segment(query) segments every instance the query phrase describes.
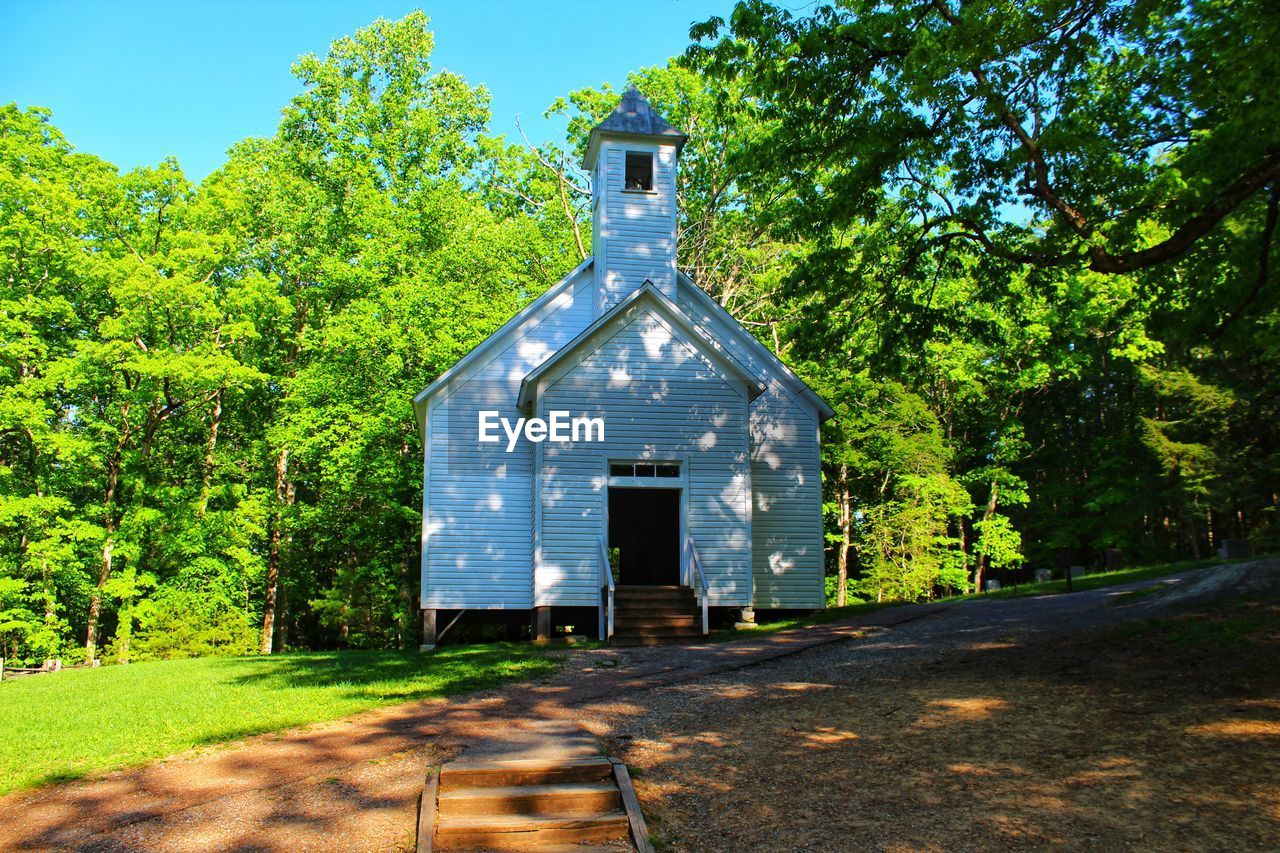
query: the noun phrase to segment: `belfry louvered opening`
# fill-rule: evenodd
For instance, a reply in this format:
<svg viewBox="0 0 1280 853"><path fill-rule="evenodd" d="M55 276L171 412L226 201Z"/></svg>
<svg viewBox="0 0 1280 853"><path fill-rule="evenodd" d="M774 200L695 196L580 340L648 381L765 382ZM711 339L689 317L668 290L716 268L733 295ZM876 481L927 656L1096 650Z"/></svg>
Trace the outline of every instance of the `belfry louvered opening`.
<svg viewBox="0 0 1280 853"><path fill-rule="evenodd" d="M645 152L627 151L625 162L625 179L624 188L628 190L649 191L654 190L654 156L652 152Z"/></svg>

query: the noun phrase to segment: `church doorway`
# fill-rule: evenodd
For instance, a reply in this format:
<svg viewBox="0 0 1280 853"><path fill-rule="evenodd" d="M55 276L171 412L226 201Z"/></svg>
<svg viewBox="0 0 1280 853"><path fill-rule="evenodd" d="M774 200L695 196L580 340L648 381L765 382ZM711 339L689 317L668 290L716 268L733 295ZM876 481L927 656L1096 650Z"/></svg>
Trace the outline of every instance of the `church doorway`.
<svg viewBox="0 0 1280 853"><path fill-rule="evenodd" d="M608 545L619 585L677 585L679 581L680 561L680 522L681 490L677 488L642 488L608 487Z"/></svg>

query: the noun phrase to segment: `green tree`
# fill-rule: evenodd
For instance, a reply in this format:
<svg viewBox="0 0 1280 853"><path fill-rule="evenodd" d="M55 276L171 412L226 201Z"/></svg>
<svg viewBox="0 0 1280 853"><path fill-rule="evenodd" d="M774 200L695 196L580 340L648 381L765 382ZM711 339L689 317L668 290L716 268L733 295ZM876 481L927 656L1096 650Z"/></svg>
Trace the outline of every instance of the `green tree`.
<svg viewBox="0 0 1280 853"><path fill-rule="evenodd" d="M924 400L897 382L871 379L865 370L835 379L825 372L821 391L837 413L824 431L825 488L836 511L837 581L837 606L845 605L850 553L856 554L859 573L853 588L878 600L916 600L932 596L936 590L962 587L966 584L965 559L955 532L957 520L966 516L971 504L966 490L951 475L953 456L938 419Z"/></svg>
<svg viewBox="0 0 1280 853"><path fill-rule="evenodd" d="M293 599L300 629L314 608L337 642L368 645L405 644L415 627L421 452L407 400L570 267L570 221L549 219L541 210L508 207L476 181L495 168L482 158L512 153L481 137L488 120L487 92L429 63L434 41L425 16L415 12L399 22L381 21L333 44L325 57L305 56L294 68L305 90L290 103L275 139L247 141L233 150L230 164L206 183L230 199L224 229L238 235L245 263L273 285L287 309L271 312L259 368L276 378L263 406L262 448L270 453L271 502L260 650L267 653L279 645L280 597Z"/></svg>
<svg viewBox="0 0 1280 853"><path fill-rule="evenodd" d="M61 392L57 376L92 323L104 289L104 275L89 250L93 242L84 225L93 203L92 187L109 172L109 167L89 155L77 154L51 124L48 110L21 110L12 104L0 106L0 532L0 581L5 587L8 656L52 657L60 651L73 606L80 605L87 580L87 543L95 538L91 510L86 510L82 476L93 444L73 427L73 401Z"/></svg>
<svg viewBox="0 0 1280 853"><path fill-rule="evenodd" d="M719 79L743 78L770 130L753 142L756 179L795 190L789 219L803 231L890 216L900 200L910 202L913 216L898 221L899 241L917 252L939 244L964 243L998 257L1042 266L1080 265L1111 274L1143 269L1177 259L1280 175L1280 98L1274 85L1280 60L1272 46L1280 35L1280 12L1268 1L1060 0L966 2L926 0L887 5L859 0L815 6L799 16L759 0L738 3L728 23L716 17L694 29L693 59Z"/></svg>

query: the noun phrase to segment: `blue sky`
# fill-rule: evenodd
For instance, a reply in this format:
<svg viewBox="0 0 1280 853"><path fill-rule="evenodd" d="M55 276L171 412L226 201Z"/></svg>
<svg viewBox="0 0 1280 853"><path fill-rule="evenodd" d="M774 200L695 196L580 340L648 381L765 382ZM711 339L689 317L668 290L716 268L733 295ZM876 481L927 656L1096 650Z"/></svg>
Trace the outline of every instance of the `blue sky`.
<svg viewBox="0 0 1280 853"><path fill-rule="evenodd" d="M732 0L651 0L647 2L518 2L514 0L468 0L461 2L338 2L334 0L234 0L197 2L132 0L0 0L0 101L51 107L56 124L75 146L127 169L176 155L188 177L197 181L224 162L226 149L240 138L273 134L281 109L298 89L289 67L298 56L311 51L322 55L330 42L379 17L397 19L416 7L428 12L436 37L435 66L461 73L471 84L486 84L492 96L493 130L514 136L516 116L532 139L558 138L560 129L541 117L552 100L576 88L610 82L619 87L630 70L661 63L687 46L689 23L730 12Z"/></svg>

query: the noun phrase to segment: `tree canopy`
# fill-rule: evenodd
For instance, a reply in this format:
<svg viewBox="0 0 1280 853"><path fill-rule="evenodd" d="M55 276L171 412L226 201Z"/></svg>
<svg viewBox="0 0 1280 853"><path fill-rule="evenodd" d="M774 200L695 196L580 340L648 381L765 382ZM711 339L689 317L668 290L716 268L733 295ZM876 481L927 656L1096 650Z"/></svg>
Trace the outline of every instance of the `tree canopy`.
<svg viewBox="0 0 1280 853"><path fill-rule="evenodd" d="M899 239L915 251L960 240L999 257L1039 266L1074 265L1109 274L1131 272L1177 259L1280 176L1280 96L1273 84L1280 69L1280 13L1272 2L1211 0L1035 0L1031 2L928 0L888 4L860 0L820 6L800 16L760 0L738 4L728 24L717 18L695 28L691 56L717 77L744 81L769 127L746 152L756 179L783 183L797 191L786 216L801 230L901 215Z"/></svg>
<svg viewBox="0 0 1280 853"><path fill-rule="evenodd" d="M1111 548L1136 561L1206 555L1228 536L1274 548L1280 465L1280 304L1271 281L1280 188L1279 13L1267 2L849 2L792 12L753 0L695 29L689 54L630 75L657 110L690 135L678 182L680 266L825 397L839 414L824 429L823 464L831 598L924 599L1051 564L1097 561ZM564 93L548 109L568 122L566 139L538 145L490 135L487 92L431 64L434 35L418 12L397 22L379 21L294 66L300 87L273 136L239 141L220 170L193 185L172 159L124 174L63 138L47 109L0 105L0 657L116 660L318 647L416 644L422 451L408 400L591 251L587 178L576 169L588 131L618 100L610 85Z"/></svg>

